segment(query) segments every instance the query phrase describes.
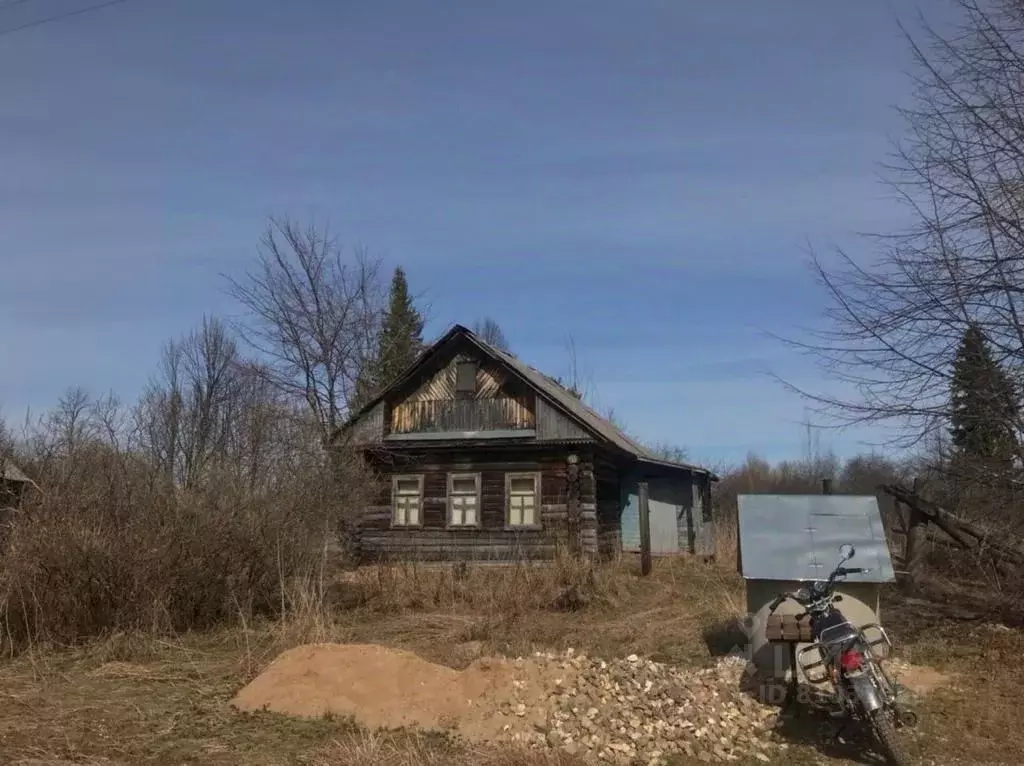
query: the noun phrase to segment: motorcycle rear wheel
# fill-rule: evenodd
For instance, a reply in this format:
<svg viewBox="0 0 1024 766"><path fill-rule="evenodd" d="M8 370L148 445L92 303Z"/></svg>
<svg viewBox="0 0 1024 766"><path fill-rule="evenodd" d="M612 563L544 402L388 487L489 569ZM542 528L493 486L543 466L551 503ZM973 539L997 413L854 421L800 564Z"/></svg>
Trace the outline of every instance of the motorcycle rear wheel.
<svg viewBox="0 0 1024 766"><path fill-rule="evenodd" d="M870 726L876 742L880 749L880 753L890 766L910 766L911 761L898 737L893 721L885 709L880 709L871 713L869 718Z"/></svg>

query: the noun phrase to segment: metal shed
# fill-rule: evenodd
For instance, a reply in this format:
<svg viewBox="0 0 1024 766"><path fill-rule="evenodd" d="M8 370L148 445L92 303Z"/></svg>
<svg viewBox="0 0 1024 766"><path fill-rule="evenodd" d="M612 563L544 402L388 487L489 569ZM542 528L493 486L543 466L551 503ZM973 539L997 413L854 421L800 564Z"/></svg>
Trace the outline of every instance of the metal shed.
<svg viewBox="0 0 1024 766"><path fill-rule="evenodd" d="M872 571L849 576L835 588L844 597L840 609L851 622L860 625L879 620L880 585L896 580L877 499L873 496L824 495L740 495L738 499L739 523L740 571L746 583L747 611L753 616L752 657L759 669L781 677L789 667L784 647L769 645L764 635L768 604L779 592L796 590L808 581L826 578L839 561L838 548L846 542L855 546L857 555L850 565L867 568ZM800 606L786 601L776 613L799 613Z"/></svg>

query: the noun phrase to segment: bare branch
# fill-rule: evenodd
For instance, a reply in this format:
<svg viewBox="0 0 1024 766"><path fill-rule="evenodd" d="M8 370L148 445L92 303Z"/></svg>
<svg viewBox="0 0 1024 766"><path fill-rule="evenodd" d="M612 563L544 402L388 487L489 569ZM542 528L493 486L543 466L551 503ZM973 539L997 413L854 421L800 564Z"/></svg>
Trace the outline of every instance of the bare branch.
<svg viewBox="0 0 1024 766"><path fill-rule="evenodd" d="M906 447L935 440L948 422L951 361L967 327L975 322L995 348L999 363L1021 375L1024 368L1024 103L1024 2L1013 0L982 4L976 0L957 0L963 14L963 26L945 37L927 25L921 42L903 30L917 65L913 103L900 110L908 129L887 167L892 188L913 216L914 224L904 232L870 238L877 248L873 261L862 263L840 250L831 265L812 255L812 272L828 299L823 325L786 342L811 356L845 391L829 395L790 385L834 425L880 424L893 428L895 444Z"/></svg>
<svg viewBox="0 0 1024 766"><path fill-rule="evenodd" d="M263 237L256 268L241 280L229 279L229 292L247 311L247 316L235 325L240 336L266 362L261 368L271 383L292 400L303 402L314 415L324 443L328 442L347 414L361 372L372 357L380 327L384 294L380 278L380 261L359 248L346 259L334 239L311 224L303 229L292 221L272 219Z"/></svg>

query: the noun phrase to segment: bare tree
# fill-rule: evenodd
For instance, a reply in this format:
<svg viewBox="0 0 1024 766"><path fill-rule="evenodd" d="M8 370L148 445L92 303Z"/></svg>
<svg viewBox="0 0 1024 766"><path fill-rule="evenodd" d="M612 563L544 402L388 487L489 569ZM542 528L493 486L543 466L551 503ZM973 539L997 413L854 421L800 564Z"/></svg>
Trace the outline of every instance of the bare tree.
<svg viewBox="0 0 1024 766"><path fill-rule="evenodd" d="M142 393L135 409L136 426L140 448L148 457L169 485L173 485L178 477L179 454L184 417L184 405L180 345L174 341L164 344L157 372Z"/></svg>
<svg viewBox="0 0 1024 766"><path fill-rule="evenodd" d="M68 389L53 408L44 414L35 422L26 422L26 441L30 451L44 468L63 465L71 465L71 460L81 448L89 443L95 437L95 424L90 416L93 403L88 393L81 387L73 387Z"/></svg>
<svg viewBox="0 0 1024 766"><path fill-rule="evenodd" d="M496 320L490 317L485 317L474 324L472 329L474 333L485 342L503 351L510 352L510 348L507 338L502 329Z"/></svg>
<svg viewBox="0 0 1024 766"><path fill-rule="evenodd" d="M266 378L291 399L305 404L314 415L323 445L327 446L346 416L361 371L373 356L382 315L384 292L380 278L380 262L358 248L350 258L345 256L335 240L312 224L304 228L291 221L272 219L263 237L256 268L241 280L229 279L229 292L247 310L248 316L236 324L240 337L263 358Z"/></svg>
<svg viewBox="0 0 1024 766"><path fill-rule="evenodd" d="M241 417L240 401L243 397L244 379L247 369L241 359L235 342L224 323L217 319L204 317L201 326L180 340L167 343L164 347L158 372L144 392L136 411L136 419L141 445L168 480L187 488L197 486L214 466L227 460L235 418Z"/></svg>
<svg viewBox="0 0 1024 766"><path fill-rule="evenodd" d="M224 324L218 320L204 317L199 329L190 333L179 347L185 386L186 418L182 438L183 471L185 484L190 485L197 483L214 461L225 456L230 426L231 405L238 395L240 361L237 346Z"/></svg>
<svg viewBox="0 0 1024 766"><path fill-rule="evenodd" d="M2 461L11 458L14 452L14 438L2 413L0 413L0 461ZM0 462L0 468L4 464Z"/></svg>
<svg viewBox="0 0 1024 766"><path fill-rule="evenodd" d="M671 462L684 463L688 462L688 451L683 447L677 444L663 441L645 444L645 448L652 454L657 457Z"/></svg>
<svg viewBox="0 0 1024 766"><path fill-rule="evenodd" d="M570 334L566 340L567 369L565 378L557 377L557 382L579 399L589 402L594 393L593 387L581 371L577 350L574 338ZM611 419L611 409L609 409L607 418Z"/></svg>
<svg viewBox="0 0 1024 766"><path fill-rule="evenodd" d="M854 394L828 395L792 387L816 403L835 425L879 423L893 428L892 445L908 447L934 442L948 422L951 361L969 323L976 323L994 346L1001 364L1019 376L1024 367L1024 31L1024 0L955 0L963 13L960 28L944 35L926 24L922 41L904 31L916 63L914 102L900 111L909 129L887 168L892 188L915 222L904 232L870 238L878 249L873 262L862 262L842 250L833 259L813 258L813 272L829 298L825 327L791 343L812 355Z"/></svg>

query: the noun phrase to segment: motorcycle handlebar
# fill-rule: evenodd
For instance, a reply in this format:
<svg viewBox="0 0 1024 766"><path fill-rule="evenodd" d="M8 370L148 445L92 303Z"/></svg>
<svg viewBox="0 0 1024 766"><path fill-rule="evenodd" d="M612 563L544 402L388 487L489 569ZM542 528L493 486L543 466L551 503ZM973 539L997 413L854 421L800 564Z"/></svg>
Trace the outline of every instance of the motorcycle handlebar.
<svg viewBox="0 0 1024 766"><path fill-rule="evenodd" d="M831 574L825 584L823 591L819 591L817 595L824 597L833 597L838 600L839 596L833 596L834 592L833 588L836 580L846 575L863 573L872 571L871 569L859 567L846 567L838 566ZM769 603L769 614L774 613L777 608L787 599L791 599L802 605L808 604L816 599L802 599L798 597L796 593L785 592L780 594Z"/></svg>

